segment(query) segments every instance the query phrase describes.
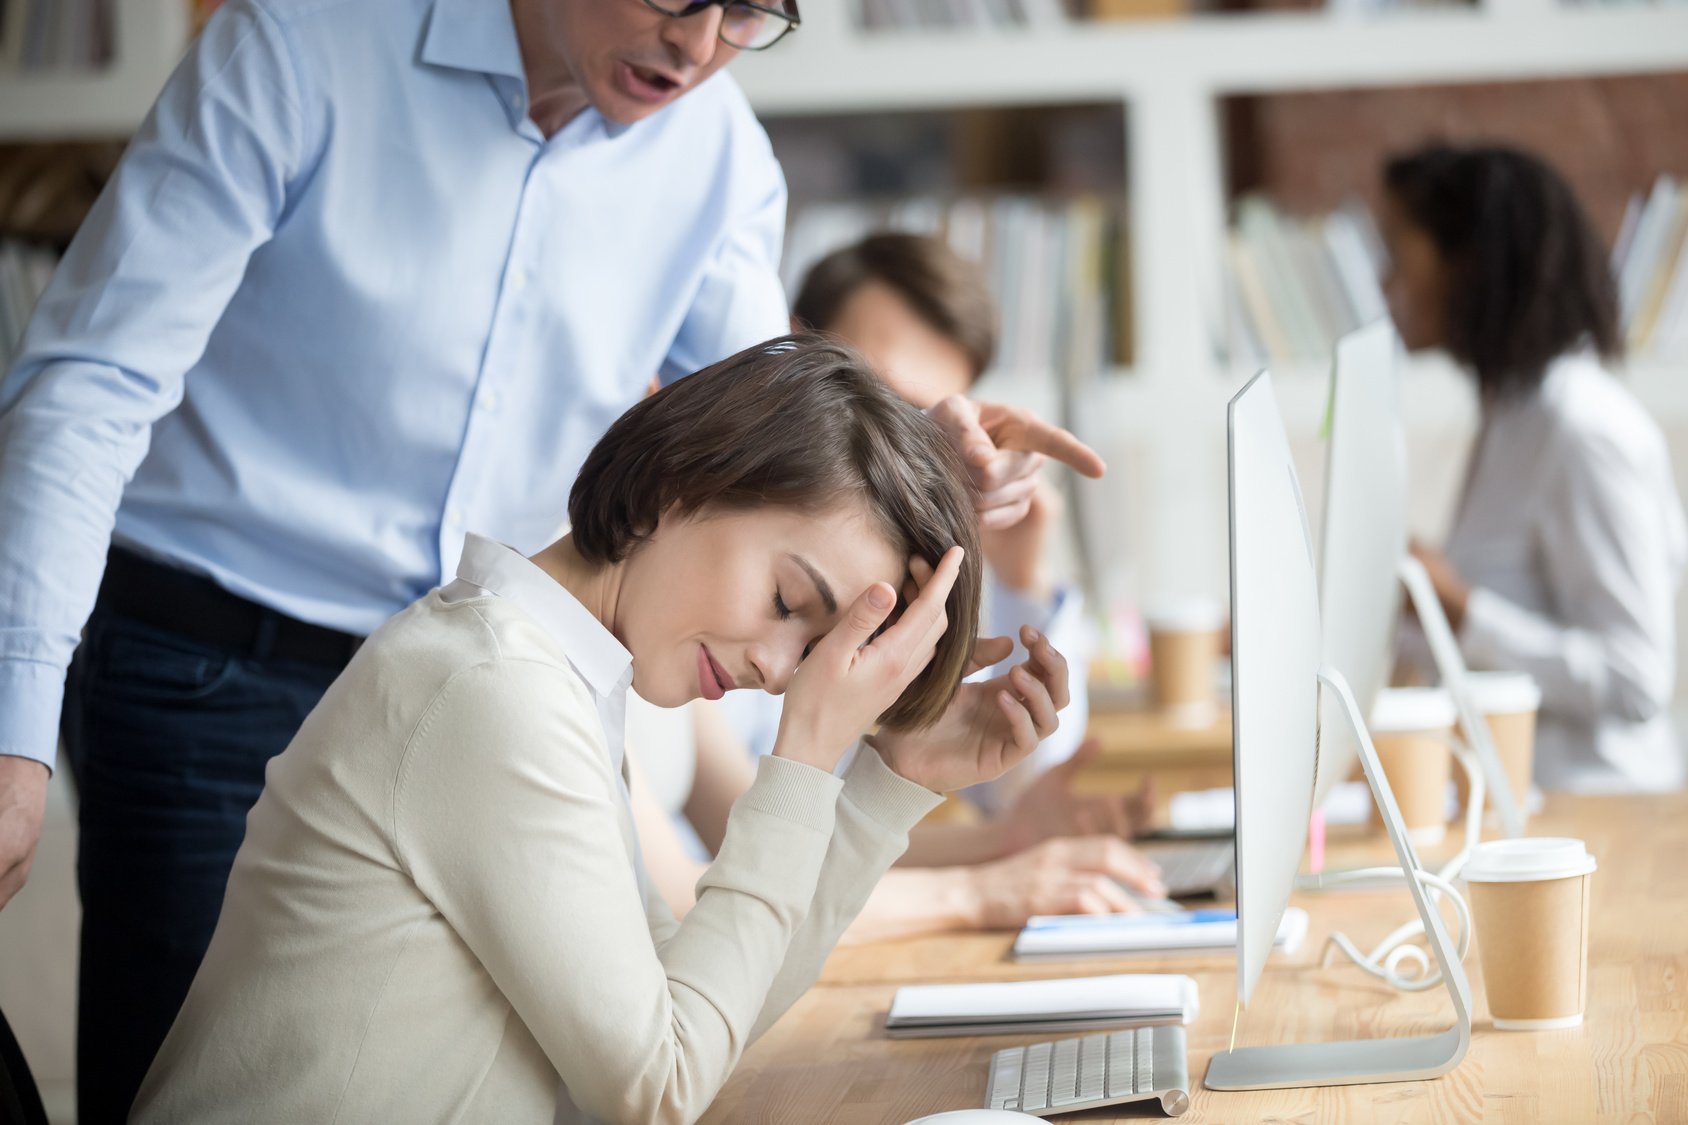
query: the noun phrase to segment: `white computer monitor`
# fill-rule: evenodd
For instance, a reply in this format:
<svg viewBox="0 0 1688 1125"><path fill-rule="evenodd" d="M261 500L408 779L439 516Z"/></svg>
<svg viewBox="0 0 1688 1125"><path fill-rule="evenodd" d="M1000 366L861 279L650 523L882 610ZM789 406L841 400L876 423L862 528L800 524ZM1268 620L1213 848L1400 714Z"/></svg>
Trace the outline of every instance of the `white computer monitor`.
<svg viewBox="0 0 1688 1125"><path fill-rule="evenodd" d="M1399 351L1392 325L1383 319L1340 338L1335 351L1320 561L1323 659L1346 677L1362 715L1369 716L1393 664L1403 581L1423 629L1443 683L1454 699L1463 733L1487 781L1485 789L1509 837L1523 833L1523 815L1514 802L1489 730L1474 704L1459 648L1426 575L1408 553L1407 514L1408 470L1405 433L1400 411ZM1316 806L1353 773L1358 746L1327 694L1321 709L1322 742L1314 801Z"/></svg>
<svg viewBox="0 0 1688 1125"><path fill-rule="evenodd" d="M1407 552L1407 460L1404 430L1400 422L1396 339L1391 324L1384 319L1342 337L1336 345L1333 367L1319 574L1324 662L1343 671L1362 714L1368 717L1391 672L1396 627L1401 611L1399 567ZM1321 805L1333 789L1351 776L1357 760L1357 742L1334 712L1334 698L1325 696L1320 714L1322 736L1314 804Z"/></svg>
<svg viewBox="0 0 1688 1125"><path fill-rule="evenodd" d="M1389 1081L1435 1077L1457 1065L1470 1044L1469 986L1442 921L1417 874L1421 871L1356 703L1341 673L1321 660L1320 618L1311 539L1293 462L1268 373L1261 372L1232 399L1229 410L1233 695L1238 927L1237 986L1239 1003L1246 1006L1254 992L1292 888L1305 844L1317 764L1321 692L1331 696L1357 745L1361 762L1455 1011L1455 1025L1436 1035L1234 1048L1214 1054L1204 1082L1211 1089L1232 1090Z"/></svg>
<svg viewBox="0 0 1688 1125"><path fill-rule="evenodd" d="M1233 736L1236 806L1236 876L1239 914L1248 924L1239 928L1237 990L1245 1006L1272 947L1305 847L1315 777L1318 693L1317 676L1321 661L1320 616L1312 550L1300 489L1269 376L1261 372L1233 398L1229 406Z"/></svg>

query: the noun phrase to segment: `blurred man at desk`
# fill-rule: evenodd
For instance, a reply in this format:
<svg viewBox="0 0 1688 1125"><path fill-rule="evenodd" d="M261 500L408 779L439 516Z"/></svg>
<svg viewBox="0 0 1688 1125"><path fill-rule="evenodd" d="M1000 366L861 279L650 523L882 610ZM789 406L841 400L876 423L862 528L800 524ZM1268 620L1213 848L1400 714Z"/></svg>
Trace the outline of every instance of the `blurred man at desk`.
<svg viewBox="0 0 1688 1125"><path fill-rule="evenodd" d="M784 182L765 135L723 68L741 50L767 48L798 24L796 0L413 0L377 5L341 0L229 0L173 75L44 295L0 400L0 905L23 883L33 853L61 725L81 789L80 1115L84 1123L121 1119L194 974L219 912L226 877L265 771L368 630L442 580L472 529L528 552L555 537L555 519L585 453L658 371L666 382L786 329L787 313L775 274L786 208ZM980 479L995 482L1023 462L960 422L950 428Z"/></svg>

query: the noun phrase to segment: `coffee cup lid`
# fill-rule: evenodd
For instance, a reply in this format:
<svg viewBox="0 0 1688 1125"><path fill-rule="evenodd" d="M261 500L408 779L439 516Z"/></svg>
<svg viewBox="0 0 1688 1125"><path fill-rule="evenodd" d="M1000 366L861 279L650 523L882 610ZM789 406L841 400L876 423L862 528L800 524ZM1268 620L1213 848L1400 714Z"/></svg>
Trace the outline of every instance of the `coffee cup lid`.
<svg viewBox="0 0 1688 1125"><path fill-rule="evenodd" d="M1379 693L1371 713L1369 728L1373 734L1399 733L1418 731L1442 731L1453 727L1457 719L1457 711L1452 696L1441 688L1388 688Z"/></svg>
<svg viewBox="0 0 1688 1125"><path fill-rule="evenodd" d="M1539 685L1529 674L1518 672L1483 671L1467 673L1467 684L1472 702L1483 714L1515 714L1535 711L1540 707L1542 695Z"/></svg>
<svg viewBox="0 0 1688 1125"><path fill-rule="evenodd" d="M1585 875L1596 870L1595 858L1589 854L1583 841L1578 839L1542 837L1497 840L1479 844L1463 869L1462 876L1468 882L1513 882L1540 881Z"/></svg>
<svg viewBox="0 0 1688 1125"><path fill-rule="evenodd" d="M1144 618L1151 629L1170 632L1202 632L1218 630L1223 623L1225 613L1220 603L1212 599L1196 597L1177 598L1163 597L1150 600L1144 607Z"/></svg>

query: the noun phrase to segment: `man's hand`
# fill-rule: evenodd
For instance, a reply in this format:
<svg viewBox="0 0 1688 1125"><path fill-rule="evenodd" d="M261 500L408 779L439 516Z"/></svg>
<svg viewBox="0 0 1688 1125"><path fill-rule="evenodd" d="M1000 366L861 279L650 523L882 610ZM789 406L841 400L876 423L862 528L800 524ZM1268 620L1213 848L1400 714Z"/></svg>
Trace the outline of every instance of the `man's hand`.
<svg viewBox="0 0 1688 1125"><path fill-rule="evenodd" d="M1101 478L1106 468L1100 456L1069 432L1040 419L1024 408L976 402L958 395L939 400L926 413L943 428L965 463L979 494L980 527L988 531L1011 527L1026 516L1037 481L1037 473L1047 458L1051 457L1092 478Z"/></svg>
<svg viewBox="0 0 1688 1125"><path fill-rule="evenodd" d="M1164 897L1165 889L1155 865L1115 836L1052 839L1004 859L966 869L973 900L972 915L982 929L1017 929L1036 914L1097 914L1136 911L1139 906L1128 891L1156 898Z"/></svg>
<svg viewBox="0 0 1688 1125"><path fill-rule="evenodd" d="M1415 540L1410 543L1409 550L1413 557L1423 565L1447 617L1450 628L1457 635L1461 627L1467 608L1471 589L1444 554Z"/></svg>
<svg viewBox="0 0 1688 1125"><path fill-rule="evenodd" d="M1000 820L1006 852L1017 852L1051 838L1078 836L1109 835L1128 840L1144 831L1150 822L1153 789L1147 780L1135 794L1092 796L1081 796L1071 791L1074 775L1094 761L1102 746L1097 739L1089 739L1067 760L1051 768L1029 785Z"/></svg>
<svg viewBox="0 0 1688 1125"><path fill-rule="evenodd" d="M1039 480L1032 491L1025 516L1018 523L1006 528L982 531L980 536L984 557L996 582L1008 589L1030 598L1045 599L1050 596L1050 585L1044 567L1045 544L1049 531L1060 521L1063 505L1060 494L1045 481Z"/></svg>
<svg viewBox="0 0 1688 1125"><path fill-rule="evenodd" d="M45 765L35 760L12 756L0 756L0 908L4 907L26 881L42 828L49 772Z"/></svg>
<svg viewBox="0 0 1688 1125"><path fill-rule="evenodd" d="M901 776L938 792L948 792L998 777L1027 756L1058 727L1057 714L1069 701L1067 662L1040 633L1028 626L1020 634L1030 658L1004 675L979 683L963 683L943 716L931 728L916 732L881 731L870 739L888 766ZM989 638L975 648L974 663L980 665L1005 657L1003 638Z"/></svg>

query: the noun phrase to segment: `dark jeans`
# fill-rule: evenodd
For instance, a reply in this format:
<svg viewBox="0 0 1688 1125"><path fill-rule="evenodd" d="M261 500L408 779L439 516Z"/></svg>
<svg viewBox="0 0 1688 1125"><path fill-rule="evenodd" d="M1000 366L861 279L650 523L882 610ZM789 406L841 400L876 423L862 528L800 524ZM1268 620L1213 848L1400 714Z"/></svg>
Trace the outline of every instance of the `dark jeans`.
<svg viewBox="0 0 1688 1125"><path fill-rule="evenodd" d="M230 652L96 608L70 671L62 729L80 794L79 885L82 899L77 1066L79 1120L85 1125L122 1121L189 988L217 921L227 880L251 808L261 792L266 762L284 748L339 671L334 667L270 659L263 651Z"/></svg>

